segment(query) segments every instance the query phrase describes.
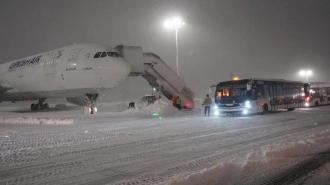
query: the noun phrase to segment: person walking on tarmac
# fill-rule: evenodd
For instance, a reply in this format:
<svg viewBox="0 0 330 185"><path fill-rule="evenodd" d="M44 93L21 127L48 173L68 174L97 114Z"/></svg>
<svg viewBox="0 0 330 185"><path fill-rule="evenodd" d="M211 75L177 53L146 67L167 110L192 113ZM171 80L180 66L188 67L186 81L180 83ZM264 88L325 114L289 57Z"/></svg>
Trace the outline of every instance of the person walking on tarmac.
<svg viewBox="0 0 330 185"><path fill-rule="evenodd" d="M181 110L181 100L179 96L176 98L176 106L178 110Z"/></svg>
<svg viewBox="0 0 330 185"><path fill-rule="evenodd" d="M174 107L176 107L176 96L173 95L171 100L173 104Z"/></svg>
<svg viewBox="0 0 330 185"><path fill-rule="evenodd" d="M203 101L202 106L205 106L205 112L204 110L205 117L208 112L208 116L210 116L210 107L212 102L211 97L210 99L208 94L207 94Z"/></svg>

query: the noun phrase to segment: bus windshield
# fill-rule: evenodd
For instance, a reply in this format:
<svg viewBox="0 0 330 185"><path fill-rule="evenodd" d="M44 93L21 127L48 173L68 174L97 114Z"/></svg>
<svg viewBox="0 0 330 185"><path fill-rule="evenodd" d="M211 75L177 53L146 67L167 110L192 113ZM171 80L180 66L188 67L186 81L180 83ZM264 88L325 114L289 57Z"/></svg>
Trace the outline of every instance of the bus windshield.
<svg viewBox="0 0 330 185"><path fill-rule="evenodd" d="M246 85L245 87L239 86L228 86L226 87L222 86L221 88L221 86L217 88L216 95L216 99L221 100L219 99L224 99L232 97L238 98L240 99L249 97L248 96L248 92L246 88Z"/></svg>

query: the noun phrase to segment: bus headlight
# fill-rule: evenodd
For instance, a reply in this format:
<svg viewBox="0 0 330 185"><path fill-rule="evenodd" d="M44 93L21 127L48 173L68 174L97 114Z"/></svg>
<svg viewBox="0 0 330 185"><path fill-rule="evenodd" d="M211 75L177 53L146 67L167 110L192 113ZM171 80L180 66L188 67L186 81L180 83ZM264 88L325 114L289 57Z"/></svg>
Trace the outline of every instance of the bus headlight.
<svg viewBox="0 0 330 185"><path fill-rule="evenodd" d="M305 103L305 106L308 107L309 105L309 103Z"/></svg>
<svg viewBox="0 0 330 185"><path fill-rule="evenodd" d="M215 115L219 115L219 111L217 109L214 113Z"/></svg>
<svg viewBox="0 0 330 185"><path fill-rule="evenodd" d="M251 108L251 106L250 101L246 101L245 104L246 109L247 108Z"/></svg>
<svg viewBox="0 0 330 185"><path fill-rule="evenodd" d="M247 110L243 110L243 114L247 115L246 114L249 112Z"/></svg>
<svg viewBox="0 0 330 185"><path fill-rule="evenodd" d="M214 109L217 110L218 108L218 106L216 105L214 105Z"/></svg>

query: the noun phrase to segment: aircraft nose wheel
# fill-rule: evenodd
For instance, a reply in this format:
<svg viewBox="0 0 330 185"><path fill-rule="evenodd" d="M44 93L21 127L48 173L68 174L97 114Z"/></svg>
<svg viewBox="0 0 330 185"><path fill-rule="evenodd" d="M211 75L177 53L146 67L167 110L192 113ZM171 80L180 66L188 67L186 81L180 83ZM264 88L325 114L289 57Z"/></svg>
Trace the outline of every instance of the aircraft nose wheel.
<svg viewBox="0 0 330 185"><path fill-rule="evenodd" d="M97 103L98 94L85 94L84 96L84 100L86 104L86 106L84 108L83 112L85 115L90 114L96 114L97 112L97 107L95 106Z"/></svg>
<svg viewBox="0 0 330 185"><path fill-rule="evenodd" d="M83 112L84 115L92 114L96 114L97 112L97 107L95 106L90 106L92 107L85 106Z"/></svg>
<svg viewBox="0 0 330 185"><path fill-rule="evenodd" d="M85 106L83 110L83 114L86 115L91 114L91 108L87 106Z"/></svg>
<svg viewBox="0 0 330 185"><path fill-rule="evenodd" d="M97 112L97 107L93 105L91 108L91 114L96 114Z"/></svg>

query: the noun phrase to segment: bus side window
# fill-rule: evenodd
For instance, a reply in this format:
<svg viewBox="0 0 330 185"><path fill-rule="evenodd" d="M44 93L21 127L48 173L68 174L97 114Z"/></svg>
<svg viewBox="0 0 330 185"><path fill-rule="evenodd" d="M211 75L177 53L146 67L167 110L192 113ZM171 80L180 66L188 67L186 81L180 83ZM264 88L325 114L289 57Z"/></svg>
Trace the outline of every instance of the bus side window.
<svg viewBox="0 0 330 185"><path fill-rule="evenodd" d="M309 85L308 84L304 84L304 93L306 97L310 95L310 92L309 94L310 90Z"/></svg>
<svg viewBox="0 0 330 185"><path fill-rule="evenodd" d="M255 90L254 87L251 91L251 98L252 100L256 100L257 98L256 88Z"/></svg>
<svg viewBox="0 0 330 185"><path fill-rule="evenodd" d="M263 85L264 94L264 98L269 98L269 90L268 85Z"/></svg>
<svg viewBox="0 0 330 185"><path fill-rule="evenodd" d="M264 90L262 86L260 85L258 85L257 88L257 98L263 98L264 91L262 90Z"/></svg>
<svg viewBox="0 0 330 185"><path fill-rule="evenodd" d="M277 85L276 88L278 98L279 97L283 96L283 89L282 91L283 87L281 85Z"/></svg>
<svg viewBox="0 0 330 185"><path fill-rule="evenodd" d="M289 86L288 98L289 96L291 100L292 98L293 100L293 98L296 93L296 87L292 86Z"/></svg>

